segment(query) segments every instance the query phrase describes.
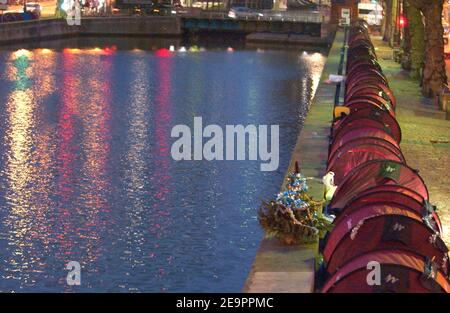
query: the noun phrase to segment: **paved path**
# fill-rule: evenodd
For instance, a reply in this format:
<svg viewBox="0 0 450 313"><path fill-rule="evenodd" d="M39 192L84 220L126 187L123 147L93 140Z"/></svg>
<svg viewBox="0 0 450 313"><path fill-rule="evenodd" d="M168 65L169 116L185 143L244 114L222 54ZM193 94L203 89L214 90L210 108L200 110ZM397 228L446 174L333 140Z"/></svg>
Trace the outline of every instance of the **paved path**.
<svg viewBox="0 0 450 313"><path fill-rule="evenodd" d="M329 74L337 74L340 58L340 50L343 44L344 36L343 31L338 31L336 36L321 77L315 96L292 155L290 167L288 172L293 170L295 161L300 161L301 172L308 177L313 177L318 179L308 181L309 193L316 199L323 199L323 187L321 179L325 173L328 148L328 139L333 111L336 86L323 83L328 79ZM298 292L309 293L314 291L315 256L318 251L318 244L289 246L279 244L277 240L262 240L262 241L243 291L248 292Z"/></svg>
<svg viewBox="0 0 450 313"><path fill-rule="evenodd" d="M450 246L450 121L445 119L444 112L439 111L436 105L429 99L425 99L421 94L418 82L409 78L408 73L402 70L399 64L392 60L392 49L378 37L373 36L372 40L376 48L376 52L380 63L398 102L397 109L397 117L402 130L402 140L401 147L408 164L414 168L418 169L428 188L431 202L438 207L438 212L443 224L445 241Z"/></svg>

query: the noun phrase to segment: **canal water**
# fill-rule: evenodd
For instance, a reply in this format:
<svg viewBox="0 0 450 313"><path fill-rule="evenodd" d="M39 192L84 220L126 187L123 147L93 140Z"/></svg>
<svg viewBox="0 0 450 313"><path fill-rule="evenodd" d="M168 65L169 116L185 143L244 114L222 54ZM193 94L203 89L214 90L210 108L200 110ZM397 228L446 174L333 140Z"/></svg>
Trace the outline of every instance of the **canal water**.
<svg viewBox="0 0 450 313"><path fill-rule="evenodd" d="M262 235L255 215L260 200L273 197L278 191L309 104L319 80L325 58L322 54L298 49L288 51L209 48L200 52L170 53L166 50L118 49L114 45L97 47L18 49L0 50L0 291L117 291L146 291L239 292L245 282ZM201 116L204 124L280 125L280 165L275 172L260 172L260 161L174 161L171 156L171 128L178 124L193 125L194 116ZM81 264L81 286L69 286L66 280L70 260Z"/></svg>

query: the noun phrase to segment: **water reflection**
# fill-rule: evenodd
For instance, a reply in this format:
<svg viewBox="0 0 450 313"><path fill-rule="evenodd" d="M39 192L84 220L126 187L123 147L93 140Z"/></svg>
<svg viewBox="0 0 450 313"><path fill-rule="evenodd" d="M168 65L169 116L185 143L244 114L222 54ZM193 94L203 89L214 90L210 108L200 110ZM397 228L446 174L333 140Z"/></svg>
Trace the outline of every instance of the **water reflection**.
<svg viewBox="0 0 450 313"><path fill-rule="evenodd" d="M81 260L91 275L100 275L103 271L96 262L99 256L108 252L105 247L102 237L107 234L111 221L108 217L110 210L110 203L108 199L108 192L111 188L111 178L108 174L109 169L107 165L110 152L110 120L111 88L108 80L102 79L110 76L112 67L111 50L107 50L102 53L95 51L83 65L82 71L83 75L80 88L84 91L79 101L80 127L83 131L80 146L84 154L81 169L81 176L79 200L84 222L82 231L86 242L83 246L85 251Z"/></svg>
<svg viewBox="0 0 450 313"><path fill-rule="evenodd" d="M150 98L155 96L149 93L149 78L147 74L150 70L148 63L144 58L134 59L130 67L133 73L135 73L134 78L127 87L130 91L131 96L128 115L129 124L127 135L127 150L125 158L125 185L127 204L125 208L127 223L124 240L127 241L121 259L127 264L126 273L127 277L140 270L145 264L143 260L145 253L142 249L145 239L146 227L143 226L147 224L145 212L148 208L146 201L146 192L149 179L149 167L146 161L146 156L151 154L149 134L151 116L150 105ZM127 280L126 284L121 282L120 287L129 291L133 290L132 283Z"/></svg>
<svg viewBox="0 0 450 313"><path fill-rule="evenodd" d="M0 94L6 96L5 110L0 112L0 134L4 140L0 143L0 219L0 257L5 263L0 269L0 291L240 291L262 235L256 220L256 207L259 200L277 192L313 92L317 85L324 59L319 53L306 56L296 52L268 51L211 51L196 53L161 53L125 51L109 45L104 47L26 50L0 52L0 67L4 67L6 74L0 77ZM202 116L206 124L280 124L280 169L274 173L260 172L258 162L175 162L170 158L171 128L176 124L192 125L194 116ZM82 286L67 287L65 265L70 261L79 261L82 267Z"/></svg>
<svg viewBox="0 0 450 313"><path fill-rule="evenodd" d="M9 146L9 153L6 157L6 174L8 178L8 184L5 194L6 201L9 205L9 213L4 221L5 226L9 229L7 241L11 243L9 251L10 255L7 261L7 268L10 274L4 277L8 279L11 278L20 280L20 287L32 283L30 272L31 268L37 260L33 256L29 257L27 253L34 252L32 237L37 237L35 231L40 229L33 229L33 212L35 208L33 204L32 191L27 187L32 184L32 177L34 173L34 168L32 162L32 152L35 139L33 133L35 123L33 112L36 106L34 95L31 89L30 77L33 71L32 64L28 54L24 51L19 51L12 55L11 61L8 65L10 76L14 83L14 87L8 99L6 106L9 128L5 141Z"/></svg>
<svg viewBox="0 0 450 313"><path fill-rule="evenodd" d="M170 101L172 66L172 57L159 59L156 66L156 76L159 77L154 104L155 104L155 123L153 139L156 148L152 151L155 156L153 164L152 179L154 200L151 211L154 219L150 222L149 232L155 235L156 242L154 246L157 250L154 254L160 257L165 257L165 261L156 272L156 278L162 281L167 268L170 267L173 256L165 256L160 250L165 248L159 245L160 238L166 235L174 227L171 215L172 206L165 205L169 200L170 193L173 192L170 188L171 172L169 166L170 160L170 128L167 126L172 124L171 119L171 99ZM166 290L166 286L161 289Z"/></svg>

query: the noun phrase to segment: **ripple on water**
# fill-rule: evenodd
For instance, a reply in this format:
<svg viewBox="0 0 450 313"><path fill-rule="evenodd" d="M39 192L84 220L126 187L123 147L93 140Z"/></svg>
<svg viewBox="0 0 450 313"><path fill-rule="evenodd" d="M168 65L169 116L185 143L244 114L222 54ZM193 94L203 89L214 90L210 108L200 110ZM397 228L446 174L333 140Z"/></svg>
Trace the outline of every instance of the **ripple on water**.
<svg viewBox="0 0 450 313"><path fill-rule="evenodd" d="M276 51L203 52L196 55L158 57L149 52L120 51L92 49L66 49L62 51L38 49L0 52L0 93L5 102L0 113L0 258L3 262L0 268L0 291L241 291L262 234L255 218L259 199L270 197L277 192L312 95L317 85L324 60L323 55ZM192 125L194 116L202 116L204 124L280 124L280 168L273 173L261 172L256 161L176 162L170 158L171 128L177 124ZM82 268L82 284L78 287L67 286L65 265L70 261L78 261Z"/></svg>

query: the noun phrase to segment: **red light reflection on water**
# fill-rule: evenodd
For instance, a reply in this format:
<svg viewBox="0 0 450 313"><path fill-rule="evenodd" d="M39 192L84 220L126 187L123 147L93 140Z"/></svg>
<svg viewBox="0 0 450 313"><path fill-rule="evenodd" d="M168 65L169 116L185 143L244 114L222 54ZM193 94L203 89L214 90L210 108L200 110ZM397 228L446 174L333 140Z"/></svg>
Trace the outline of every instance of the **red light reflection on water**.
<svg viewBox="0 0 450 313"><path fill-rule="evenodd" d="M58 167L58 180L56 192L59 196L58 221L59 228L55 235L59 243L64 262L77 261L81 264L89 264L90 271L96 271L93 261L97 259L101 245L99 234L106 226L107 221L100 218L98 213L109 211L109 205L102 191L108 189L109 182L105 180L105 169L109 154L110 130L109 124L110 116L110 91L109 78L111 65L109 58L98 59L98 55L90 55L88 64L95 64L98 68L92 71L82 68L85 59L81 60L75 53L65 51L62 55L63 61L63 92L61 101L62 105L58 116L57 131L60 141L57 153ZM83 163L81 173L73 171L79 161L80 149L86 158ZM87 184L80 184L80 179L86 179ZM82 247L76 246L80 241L84 243ZM83 71L83 79L77 74ZM60 282L65 285L65 280Z"/></svg>

